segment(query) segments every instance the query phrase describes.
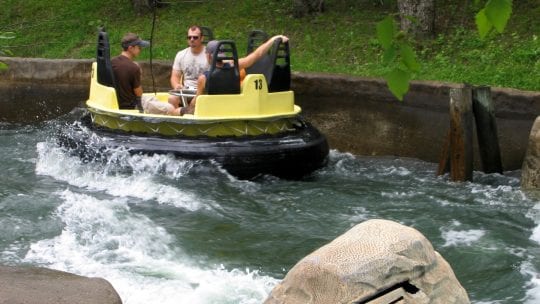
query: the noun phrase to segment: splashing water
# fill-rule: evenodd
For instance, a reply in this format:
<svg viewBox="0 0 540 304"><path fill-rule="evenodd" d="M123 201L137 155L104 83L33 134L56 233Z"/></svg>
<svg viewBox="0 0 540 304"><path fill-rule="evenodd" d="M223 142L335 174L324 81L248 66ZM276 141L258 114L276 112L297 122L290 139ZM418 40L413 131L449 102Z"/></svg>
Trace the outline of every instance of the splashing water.
<svg viewBox="0 0 540 304"><path fill-rule="evenodd" d="M519 189L519 170L504 175L475 173L473 183L452 183L446 176L435 177L435 165L411 159L355 157L347 153L331 151L329 165L302 181L286 181L266 176L254 182L237 180L214 164L176 159L169 155L131 155L125 151L109 151L112 157L100 162L84 161L58 147L48 134L59 126L52 123L41 126L0 125L0 168L4 173L0 183L0 263L13 265L30 264L67 271L82 275L102 277L110 281L125 303L261 303L290 268L303 257L363 221L374 218L389 219L417 229L424 234L449 263L474 303L536 303L540 301L540 201Z"/></svg>

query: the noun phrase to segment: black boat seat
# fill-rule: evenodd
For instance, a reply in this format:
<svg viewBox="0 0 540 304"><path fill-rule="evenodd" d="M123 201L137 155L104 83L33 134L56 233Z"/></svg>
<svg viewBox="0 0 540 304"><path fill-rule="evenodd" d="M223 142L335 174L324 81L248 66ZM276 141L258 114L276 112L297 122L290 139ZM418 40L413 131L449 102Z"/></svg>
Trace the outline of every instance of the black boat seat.
<svg viewBox="0 0 540 304"><path fill-rule="evenodd" d="M238 68L238 57L236 47L234 42L229 40L224 40L222 41L218 41L217 47L212 55L212 61L206 82L205 89L206 93L210 95L225 94L240 94L240 76ZM233 64L229 64L230 61L233 61Z"/></svg>
<svg viewBox="0 0 540 304"><path fill-rule="evenodd" d="M278 46L275 41L269 52L265 54L250 67L246 68L246 74L263 74L267 82L270 83L275 65L276 53L274 49ZM262 31L258 30L254 30L248 35L247 56L251 53L258 47L268 40L269 36L268 34Z"/></svg>
<svg viewBox="0 0 540 304"><path fill-rule="evenodd" d="M112 67L110 55L110 46L107 31L106 33L105 28L100 28L98 31L97 52L96 56L97 70L97 82L105 86L108 86L114 88L118 97L118 92ZM117 106L118 108L118 100L116 100Z"/></svg>
<svg viewBox="0 0 540 304"><path fill-rule="evenodd" d="M265 32L261 30L253 30L249 33L248 37L247 50L246 55L250 54L254 50L263 43L269 39L269 35Z"/></svg>
<svg viewBox="0 0 540 304"><path fill-rule="evenodd" d="M214 40L214 37L213 32L211 28L206 26L200 26L201 31L204 38L203 43L204 44L206 45L209 41Z"/></svg>
<svg viewBox="0 0 540 304"><path fill-rule="evenodd" d="M114 76L111 63L110 54L110 49L108 35L104 28L100 28L98 32L97 51L96 57L97 65L97 79L98 83L106 86L115 87L115 83Z"/></svg>
<svg viewBox="0 0 540 304"><path fill-rule="evenodd" d="M267 80L269 92L286 91L290 90L290 55L288 43L283 43L280 39L276 39L270 49L271 50L250 67L246 69L246 74L263 74ZM269 38L269 35L262 31L258 30L253 30L248 37L247 55L252 52Z"/></svg>
<svg viewBox="0 0 540 304"><path fill-rule="evenodd" d="M276 57L275 64L269 85L269 92L288 91L290 90L291 82L290 54L289 43L287 42L283 43L280 41L279 45L276 52Z"/></svg>

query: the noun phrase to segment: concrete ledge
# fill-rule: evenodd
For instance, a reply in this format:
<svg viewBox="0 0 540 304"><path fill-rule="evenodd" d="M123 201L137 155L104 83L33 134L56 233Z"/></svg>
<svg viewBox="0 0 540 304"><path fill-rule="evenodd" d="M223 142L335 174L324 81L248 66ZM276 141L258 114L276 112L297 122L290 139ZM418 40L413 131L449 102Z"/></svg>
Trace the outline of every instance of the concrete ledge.
<svg viewBox="0 0 540 304"><path fill-rule="evenodd" d="M416 81L411 83L410 91L401 102L393 97L382 80L378 79L316 73L292 73L292 88L295 92L296 101L303 109L304 116L327 135L331 148L359 155L387 155L416 158L431 162L437 162L449 124L448 111L449 89L457 84L428 81ZM68 112L76 106L83 104L87 97L92 60L58 60L27 58L0 58L10 66L7 70L0 71L0 121L14 121L27 123L48 119ZM492 96L494 101L504 170L520 169L526 151L529 133L535 119L540 113L540 92L535 92L501 88L492 88ZM154 61L151 71L149 62L140 62L143 69L143 86L146 92L153 91L154 84L157 91L168 90L171 65L170 61ZM478 151L475 155L475 169L480 169Z"/></svg>
<svg viewBox="0 0 540 304"><path fill-rule="evenodd" d="M110 283L104 279L98 278L88 278L64 272L44 268L30 267L20 267L0 266L0 304L93 304L97 303L108 304L121 304L122 302L119 296Z"/></svg>
<svg viewBox="0 0 540 304"><path fill-rule="evenodd" d="M317 73L294 73L292 80L297 101L310 121L322 130L328 137L330 146L341 151L348 151L358 155L391 155L403 157L412 157L431 162L438 162L440 153L449 125L449 90L457 84L429 81L415 81L411 83L410 90L402 101L397 100L390 92L382 79L376 79ZM492 88L492 95L495 106L504 171L520 169L525 153L530 129L535 119L540 113L540 92L522 91L503 88ZM475 169L480 169L479 154L475 146Z"/></svg>

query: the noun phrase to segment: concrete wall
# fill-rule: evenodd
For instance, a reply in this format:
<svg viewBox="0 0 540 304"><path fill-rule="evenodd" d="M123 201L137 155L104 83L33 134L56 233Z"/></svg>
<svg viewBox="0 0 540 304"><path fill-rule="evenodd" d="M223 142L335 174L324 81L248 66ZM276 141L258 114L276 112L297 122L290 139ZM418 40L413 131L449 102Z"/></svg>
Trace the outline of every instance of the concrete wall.
<svg viewBox="0 0 540 304"><path fill-rule="evenodd" d="M448 92L455 84L436 82L412 82L410 90L402 103L393 97L382 80L339 75L292 73L292 85L298 103L303 109L304 116L327 135L331 148L357 155L390 155L416 158L437 163L444 138L449 126L448 105L449 101ZM0 121L31 123L32 121L48 119L69 112L72 108L83 104L88 95L91 60L56 60L9 58L0 58L9 65L9 70L0 71ZM509 89L493 88L492 93L494 99L504 170L520 169L525 154L530 130L535 119L540 113L540 92L532 92ZM142 62L143 72L143 86L146 92L151 91L155 82L156 90L168 90L171 61L154 61L152 67L154 80L148 62Z"/></svg>

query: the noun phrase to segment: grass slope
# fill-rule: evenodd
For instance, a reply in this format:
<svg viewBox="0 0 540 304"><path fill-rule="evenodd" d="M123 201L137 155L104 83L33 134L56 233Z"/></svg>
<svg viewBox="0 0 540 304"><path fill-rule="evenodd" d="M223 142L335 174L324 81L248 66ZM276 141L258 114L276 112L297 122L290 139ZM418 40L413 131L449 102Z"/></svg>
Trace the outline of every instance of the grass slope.
<svg viewBox="0 0 540 304"><path fill-rule="evenodd" d="M211 26L217 39L234 39L241 54L245 53L247 34L251 29L261 29L272 34L284 33L291 38L292 66L293 71L337 73L368 77L379 77L387 70L381 63L381 50L375 39L375 24L388 14L397 12L395 0L376 1L372 0L327 0L327 10L324 14L295 20L291 15L291 1L269 0L247 0L243 1L209 0L198 3L170 0L171 4L157 10L152 52L153 59L172 60L177 51L186 46L186 29L192 24ZM437 0L437 37L431 41L417 42L417 51L423 66L414 79L473 83L540 91L540 2L536 0L524 0L514 1L514 12L505 32L501 35L492 34L486 40L480 40L474 29L474 13L479 9L471 4L465 8L458 5L472 1ZM105 0L97 1L75 0L52 1L32 0L0 0L0 31L14 31L17 38L8 40L0 39L0 49L8 49L17 57L66 58L93 58L95 54L96 28L103 23L109 32L113 55L120 52L119 41L124 33L130 31L137 33L149 40L152 29L152 14L138 16L133 12L130 0ZM151 53L145 50L139 60L149 59Z"/></svg>

